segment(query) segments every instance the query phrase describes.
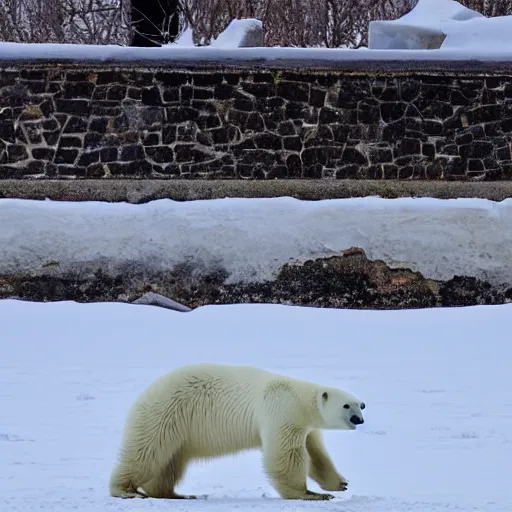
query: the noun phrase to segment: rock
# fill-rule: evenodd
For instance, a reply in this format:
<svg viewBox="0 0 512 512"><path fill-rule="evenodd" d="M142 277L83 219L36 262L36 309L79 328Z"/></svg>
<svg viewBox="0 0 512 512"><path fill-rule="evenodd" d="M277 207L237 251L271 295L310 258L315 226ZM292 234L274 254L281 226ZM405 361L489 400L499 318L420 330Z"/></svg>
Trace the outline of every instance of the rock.
<svg viewBox="0 0 512 512"><path fill-rule="evenodd" d="M133 304L153 305L177 311L184 312L188 312L192 309L179 303L160 294L152 292L146 293L138 299L132 301Z"/></svg>
<svg viewBox="0 0 512 512"><path fill-rule="evenodd" d="M454 276L454 278L444 283L440 292L441 306L460 306L500 304L512 298L512 289L504 292L493 288L489 283L480 280L473 277L461 276Z"/></svg>

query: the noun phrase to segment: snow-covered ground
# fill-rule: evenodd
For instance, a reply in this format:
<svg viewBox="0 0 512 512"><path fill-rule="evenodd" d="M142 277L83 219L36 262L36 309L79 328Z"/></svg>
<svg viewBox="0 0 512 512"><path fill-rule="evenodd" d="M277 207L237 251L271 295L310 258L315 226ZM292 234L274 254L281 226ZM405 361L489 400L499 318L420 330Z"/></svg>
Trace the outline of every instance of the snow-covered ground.
<svg viewBox="0 0 512 512"><path fill-rule="evenodd" d="M496 284L512 284L512 199L497 202L481 199L385 198L371 197L315 201L303 201L287 197L264 199L230 198L181 202L164 199L141 204L90 202L66 202L0 199L0 275L45 269L46 262L58 262L61 271L78 270L92 266L117 270L137 265L149 271L161 272L183 262L190 262L199 269L224 268L229 276L228 282L260 281L272 278L274 272L291 259L301 261L334 255L353 246L363 247L370 259L382 259L393 267L400 266L420 271L428 278L447 280L456 275L474 276Z"/></svg>
<svg viewBox="0 0 512 512"><path fill-rule="evenodd" d="M512 397L510 325L512 305L403 311L349 311L266 305L207 306L185 314L153 307L121 304L29 303L6 300L0 302L0 510L7 512L49 511L62 512L173 510L213 512L257 510L299 512L316 509L344 512L508 512L512 509L510 474L512 455ZM350 481L349 491L326 503L282 501L264 477L258 451L192 466L178 490L209 495L208 501L120 500L108 496L108 479L117 454L126 412L136 395L156 377L180 365L202 361L250 364L346 389L366 400L365 425L355 432L325 432L326 444L338 468ZM310 489L319 490L311 481Z"/></svg>

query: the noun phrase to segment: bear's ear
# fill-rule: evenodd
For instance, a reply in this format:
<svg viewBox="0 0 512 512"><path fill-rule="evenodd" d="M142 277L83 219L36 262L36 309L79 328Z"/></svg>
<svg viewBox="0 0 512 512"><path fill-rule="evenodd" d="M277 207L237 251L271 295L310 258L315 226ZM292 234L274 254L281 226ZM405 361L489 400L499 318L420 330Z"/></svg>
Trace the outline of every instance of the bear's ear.
<svg viewBox="0 0 512 512"><path fill-rule="evenodd" d="M327 392L323 392L322 396L322 400L325 402L326 402L328 398L328 394Z"/></svg>

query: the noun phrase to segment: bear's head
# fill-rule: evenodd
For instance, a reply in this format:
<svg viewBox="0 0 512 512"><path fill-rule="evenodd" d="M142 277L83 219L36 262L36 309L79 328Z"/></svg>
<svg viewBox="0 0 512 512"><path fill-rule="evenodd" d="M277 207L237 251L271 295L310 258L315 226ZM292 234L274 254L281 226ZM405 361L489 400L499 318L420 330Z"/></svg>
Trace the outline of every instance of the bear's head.
<svg viewBox="0 0 512 512"><path fill-rule="evenodd" d="M354 430L356 426L364 423L362 410L365 409L365 404L356 397L341 390L331 388L319 389L317 400L320 412L324 424L322 428L327 429Z"/></svg>

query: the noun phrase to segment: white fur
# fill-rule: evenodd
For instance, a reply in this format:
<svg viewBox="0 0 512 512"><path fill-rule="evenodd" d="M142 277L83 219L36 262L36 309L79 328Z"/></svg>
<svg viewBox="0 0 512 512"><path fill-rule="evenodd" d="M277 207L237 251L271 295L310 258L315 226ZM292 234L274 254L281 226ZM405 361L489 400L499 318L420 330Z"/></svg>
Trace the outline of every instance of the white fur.
<svg viewBox="0 0 512 512"><path fill-rule="evenodd" d="M323 489L333 491L346 490L347 482L336 470L324 447L319 429L354 429L355 425L349 421L355 415L362 421L362 402L346 392L277 374L253 367L206 364L198 364L180 368L159 378L140 395L130 410L126 424L120 460L112 474L110 484L111 495L118 497L141 497L140 487L147 496L159 498L184 498L173 491L183 477L188 463L193 460L210 458L256 448L262 448L266 473L281 497L289 499L331 499L333 495L313 493L306 488L307 475L315 480Z"/></svg>

